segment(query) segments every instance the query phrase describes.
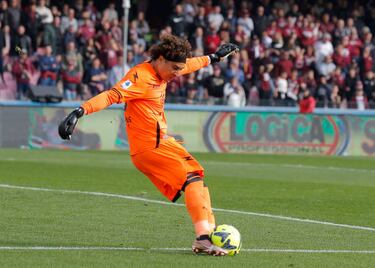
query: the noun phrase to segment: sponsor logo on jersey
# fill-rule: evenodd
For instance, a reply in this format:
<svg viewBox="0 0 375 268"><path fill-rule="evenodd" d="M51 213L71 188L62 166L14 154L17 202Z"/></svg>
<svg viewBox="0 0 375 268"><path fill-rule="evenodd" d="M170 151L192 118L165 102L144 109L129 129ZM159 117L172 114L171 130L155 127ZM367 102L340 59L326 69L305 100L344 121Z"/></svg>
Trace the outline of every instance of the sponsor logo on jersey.
<svg viewBox="0 0 375 268"><path fill-rule="evenodd" d="M127 80L121 84L121 86L123 89L127 89L134 84L129 80Z"/></svg>

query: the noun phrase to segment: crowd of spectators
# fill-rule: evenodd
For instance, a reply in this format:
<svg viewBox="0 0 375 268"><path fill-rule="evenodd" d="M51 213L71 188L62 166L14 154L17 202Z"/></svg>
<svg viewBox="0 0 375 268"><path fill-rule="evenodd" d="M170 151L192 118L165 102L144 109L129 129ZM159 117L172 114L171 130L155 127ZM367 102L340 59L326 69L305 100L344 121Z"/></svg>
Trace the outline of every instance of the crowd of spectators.
<svg viewBox="0 0 375 268"><path fill-rule="evenodd" d="M313 97L318 107L367 109L375 107L375 82L374 67L375 45L373 36L375 32L375 2L369 1L363 5L361 1L350 1L346 0L328 1L262 0L258 1L210 0L184 0L175 2L172 13L161 29L153 29L148 23L142 10L138 11L129 22L129 35L126 70L148 59L147 49L164 34L173 34L190 40L195 56L213 53L222 43L231 42L239 44L240 52L218 64L209 66L189 75L172 80L167 87L167 102L195 104L225 104L238 107L249 105L295 106L306 98ZM99 12L92 1L76 1L73 7L65 3L60 6L47 5L45 0L40 0L21 7L20 0L2 0L0 4L0 46L1 50L0 65L2 82L6 83L4 72L11 72L17 83L16 99L25 99L30 85L35 84L56 86L62 90L66 100L86 99L108 88L123 77L123 40L122 19L111 2L105 10ZM17 53L17 46L23 53Z"/></svg>

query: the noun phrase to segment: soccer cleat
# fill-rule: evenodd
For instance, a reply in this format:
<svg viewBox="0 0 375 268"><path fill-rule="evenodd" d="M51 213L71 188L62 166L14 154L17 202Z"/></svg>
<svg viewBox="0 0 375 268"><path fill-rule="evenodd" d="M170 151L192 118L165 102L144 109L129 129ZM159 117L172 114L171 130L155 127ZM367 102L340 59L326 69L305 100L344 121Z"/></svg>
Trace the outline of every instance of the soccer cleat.
<svg viewBox="0 0 375 268"><path fill-rule="evenodd" d="M199 237L193 242L192 248L193 252L197 254L202 253L215 256L224 256L228 254L229 253L225 250L219 247L212 244L208 235L203 235Z"/></svg>

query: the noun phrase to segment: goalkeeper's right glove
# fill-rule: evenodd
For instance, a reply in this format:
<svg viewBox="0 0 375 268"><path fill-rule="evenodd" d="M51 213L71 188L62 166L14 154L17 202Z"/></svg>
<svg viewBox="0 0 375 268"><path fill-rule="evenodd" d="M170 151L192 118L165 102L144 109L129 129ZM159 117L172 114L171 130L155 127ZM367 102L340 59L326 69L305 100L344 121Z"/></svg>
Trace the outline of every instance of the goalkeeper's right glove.
<svg viewBox="0 0 375 268"><path fill-rule="evenodd" d="M78 119L84 115L84 109L81 107L75 109L61 122L58 127L58 132L61 138L65 140L70 140L74 129L78 121Z"/></svg>
<svg viewBox="0 0 375 268"><path fill-rule="evenodd" d="M236 45L232 43L228 43L221 45L214 54L207 55L210 57L211 63L216 63L231 55L236 53L239 51L239 47Z"/></svg>

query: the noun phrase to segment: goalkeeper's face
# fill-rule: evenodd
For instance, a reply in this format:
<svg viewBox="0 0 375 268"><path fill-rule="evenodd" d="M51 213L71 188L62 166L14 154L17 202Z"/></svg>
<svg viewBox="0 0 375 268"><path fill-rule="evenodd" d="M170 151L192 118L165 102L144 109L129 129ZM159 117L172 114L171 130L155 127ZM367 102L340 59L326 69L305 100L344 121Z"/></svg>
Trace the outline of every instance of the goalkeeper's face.
<svg viewBox="0 0 375 268"><path fill-rule="evenodd" d="M185 63L170 61L165 59L164 57L160 56L155 62L155 66L154 64L155 69L158 74L163 80L168 82L174 78L179 75L180 71L185 68L186 64Z"/></svg>

